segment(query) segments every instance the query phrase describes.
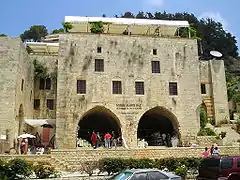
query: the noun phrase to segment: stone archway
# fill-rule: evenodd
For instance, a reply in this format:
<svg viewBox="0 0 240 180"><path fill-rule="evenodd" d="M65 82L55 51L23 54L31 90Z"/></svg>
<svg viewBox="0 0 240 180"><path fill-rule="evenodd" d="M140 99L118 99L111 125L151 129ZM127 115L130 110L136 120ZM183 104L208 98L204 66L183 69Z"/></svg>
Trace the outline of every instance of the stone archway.
<svg viewBox="0 0 240 180"><path fill-rule="evenodd" d="M18 119L18 135L19 135L23 132L23 128L24 116L24 111L22 103L19 108Z"/></svg>
<svg viewBox="0 0 240 180"><path fill-rule="evenodd" d="M166 146L171 147L172 145L177 146L175 145L180 145L180 141L179 126L176 116L171 112L165 108L161 107L156 107L149 110L143 114L139 121L137 132L137 138L140 140L144 139L148 144L150 146Z"/></svg>
<svg viewBox="0 0 240 180"><path fill-rule="evenodd" d="M106 108L102 106L97 106L93 108L85 113L80 120L78 124L78 130L77 137L84 140L88 141L90 144L90 138L92 131L99 132L102 139L103 139L104 134L108 132L111 133L113 130L117 138L118 137L121 135L121 125L119 120L115 114L113 112Z"/></svg>

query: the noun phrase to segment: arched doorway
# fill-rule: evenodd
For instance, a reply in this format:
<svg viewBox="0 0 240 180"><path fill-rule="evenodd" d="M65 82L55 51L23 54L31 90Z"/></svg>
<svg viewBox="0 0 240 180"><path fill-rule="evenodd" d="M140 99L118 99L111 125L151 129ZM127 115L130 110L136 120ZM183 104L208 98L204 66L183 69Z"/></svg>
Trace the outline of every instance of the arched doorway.
<svg viewBox="0 0 240 180"><path fill-rule="evenodd" d="M20 135L23 131L23 126L24 118L24 114L23 105L21 104L19 108L18 119L18 124L19 122L18 127L18 134Z"/></svg>
<svg viewBox="0 0 240 180"><path fill-rule="evenodd" d="M203 127L204 129L208 121L207 112L207 108L204 102L198 106L197 111L198 122L200 126L201 130Z"/></svg>
<svg viewBox="0 0 240 180"><path fill-rule="evenodd" d="M121 134L121 128L119 120L114 113L113 113L108 109L104 107L100 106L97 106L90 110L86 113L83 116L80 120L78 126L78 138L87 141L91 144L91 135L93 131L98 132L99 132L103 142L103 138L106 132L112 133L114 131L116 138L118 138Z"/></svg>
<svg viewBox="0 0 240 180"><path fill-rule="evenodd" d="M139 122L137 134L138 139L140 140L144 139L148 144L148 146L169 146L167 147L175 146L179 145L180 141L178 140L180 139L179 135L177 118L169 111L166 109L162 107L156 107L152 109L151 109L145 113L144 113Z"/></svg>

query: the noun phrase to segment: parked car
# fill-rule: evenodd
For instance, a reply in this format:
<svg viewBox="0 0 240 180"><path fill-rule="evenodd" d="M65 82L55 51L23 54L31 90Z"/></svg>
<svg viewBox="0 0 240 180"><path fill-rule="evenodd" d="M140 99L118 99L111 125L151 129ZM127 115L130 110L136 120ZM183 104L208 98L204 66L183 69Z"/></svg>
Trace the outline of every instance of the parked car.
<svg viewBox="0 0 240 180"><path fill-rule="evenodd" d="M181 177L169 172L166 172L155 169L135 169L131 170L125 170L115 175L108 180L181 180Z"/></svg>
<svg viewBox="0 0 240 180"><path fill-rule="evenodd" d="M199 170L199 175L197 176L197 180L240 180L240 156L219 156L215 157L214 157L203 159L200 165Z"/></svg>

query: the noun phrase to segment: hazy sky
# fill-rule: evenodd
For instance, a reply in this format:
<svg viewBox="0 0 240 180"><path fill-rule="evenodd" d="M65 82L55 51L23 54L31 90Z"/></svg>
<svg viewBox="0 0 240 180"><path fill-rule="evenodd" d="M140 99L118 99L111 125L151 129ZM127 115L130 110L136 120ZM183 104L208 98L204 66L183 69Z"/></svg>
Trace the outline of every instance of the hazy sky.
<svg viewBox="0 0 240 180"><path fill-rule="evenodd" d="M230 31L234 35L236 36L240 46L240 17L238 13L240 5L240 0L89 0L87 1L81 0L8 0L0 0L0 17L1 23L0 32L11 36L18 36L32 25L41 24L45 25L50 31L56 28L60 28L65 15L66 16L101 16L105 14L111 18L115 14L119 15L127 11L135 13L139 11L150 12L154 13L155 11L178 12L188 12L193 13L198 17L209 17L221 22L226 30Z"/></svg>

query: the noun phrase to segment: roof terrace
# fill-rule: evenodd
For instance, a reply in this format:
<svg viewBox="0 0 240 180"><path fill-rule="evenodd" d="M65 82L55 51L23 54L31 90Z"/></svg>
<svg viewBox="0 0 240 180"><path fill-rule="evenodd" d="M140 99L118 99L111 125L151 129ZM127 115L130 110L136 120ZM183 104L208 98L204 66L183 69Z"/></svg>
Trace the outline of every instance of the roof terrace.
<svg viewBox="0 0 240 180"><path fill-rule="evenodd" d="M93 23L99 22L103 22L103 33L108 34L116 34L137 35L147 35L152 36L150 35L165 37L178 36L179 30L181 28L189 28L189 24L188 21L184 21L162 20L143 19L127 18L119 18L91 17L69 16L65 16L65 18L64 22L68 22L72 24L73 28L68 32L83 33L91 33L91 28ZM190 34L189 32L189 36L190 38Z"/></svg>

